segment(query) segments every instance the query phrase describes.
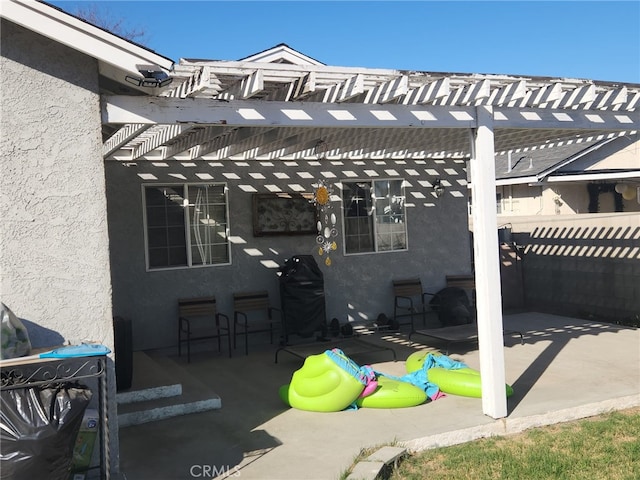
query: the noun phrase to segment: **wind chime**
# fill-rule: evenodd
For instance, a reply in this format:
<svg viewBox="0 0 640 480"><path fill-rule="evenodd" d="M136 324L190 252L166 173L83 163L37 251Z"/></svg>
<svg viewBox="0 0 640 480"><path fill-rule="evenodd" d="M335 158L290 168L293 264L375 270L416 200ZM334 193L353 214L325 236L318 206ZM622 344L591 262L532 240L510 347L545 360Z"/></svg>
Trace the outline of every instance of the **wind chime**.
<svg viewBox="0 0 640 480"><path fill-rule="evenodd" d="M332 187L322 179L313 184L314 190L313 201L317 210L317 233L316 241L319 256L324 257L324 262L326 266L332 265L331 253L337 250L337 245L336 240L338 233L336 226L337 219L332 207L331 198L333 191ZM320 141L315 148L319 160L323 160L324 146L324 142Z"/></svg>

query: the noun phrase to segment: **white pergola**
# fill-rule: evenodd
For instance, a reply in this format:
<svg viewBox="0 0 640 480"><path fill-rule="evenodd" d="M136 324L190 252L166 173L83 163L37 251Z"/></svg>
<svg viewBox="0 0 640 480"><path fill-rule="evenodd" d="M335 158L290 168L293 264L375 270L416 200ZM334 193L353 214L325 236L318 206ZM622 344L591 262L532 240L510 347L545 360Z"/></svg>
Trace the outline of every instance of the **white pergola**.
<svg viewBox="0 0 640 480"><path fill-rule="evenodd" d="M505 385L500 282L495 203L495 152L522 151L615 136L640 129L640 85L626 85L579 80L492 75L431 73L327 66L281 45L241 61L181 61L174 71L174 85L160 96L103 96L103 124L114 129L104 143L104 156L106 160L133 161L142 159L159 161L228 160L278 160L317 159L318 144L327 160L349 160L469 158L472 190L478 333L483 395L483 412L496 419L507 415Z"/></svg>

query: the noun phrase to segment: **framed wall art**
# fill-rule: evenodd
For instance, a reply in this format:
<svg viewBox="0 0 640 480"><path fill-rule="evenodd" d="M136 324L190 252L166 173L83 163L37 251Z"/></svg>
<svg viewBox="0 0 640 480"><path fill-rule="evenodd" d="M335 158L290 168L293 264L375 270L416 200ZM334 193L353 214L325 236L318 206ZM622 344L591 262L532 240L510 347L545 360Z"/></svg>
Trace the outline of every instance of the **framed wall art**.
<svg viewBox="0 0 640 480"><path fill-rule="evenodd" d="M308 235L317 233L317 213L312 194L288 193L271 193L269 194L253 194L252 199L253 230L254 236L277 235Z"/></svg>

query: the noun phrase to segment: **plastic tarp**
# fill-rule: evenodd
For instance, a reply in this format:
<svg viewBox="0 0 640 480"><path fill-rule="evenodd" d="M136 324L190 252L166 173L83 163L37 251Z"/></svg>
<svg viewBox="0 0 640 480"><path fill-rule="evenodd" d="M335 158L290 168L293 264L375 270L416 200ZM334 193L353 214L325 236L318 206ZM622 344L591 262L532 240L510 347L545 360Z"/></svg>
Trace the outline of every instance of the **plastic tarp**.
<svg viewBox="0 0 640 480"><path fill-rule="evenodd" d="M4 303L0 302L0 359L8 359L25 356L29 355L32 347L27 330L21 321Z"/></svg>
<svg viewBox="0 0 640 480"><path fill-rule="evenodd" d="M286 335L294 334L304 338L309 338L316 332L320 332L324 336L328 330L326 320L324 283L323 274L312 255L299 255L286 260L284 265L279 268L279 277L281 301Z"/></svg>
<svg viewBox="0 0 640 480"><path fill-rule="evenodd" d="M73 455L73 450L77 435L92 394L88 388L76 383L62 383L48 386L3 389L0 393L0 468L3 480L32 480L36 479L59 480L67 480Z"/></svg>

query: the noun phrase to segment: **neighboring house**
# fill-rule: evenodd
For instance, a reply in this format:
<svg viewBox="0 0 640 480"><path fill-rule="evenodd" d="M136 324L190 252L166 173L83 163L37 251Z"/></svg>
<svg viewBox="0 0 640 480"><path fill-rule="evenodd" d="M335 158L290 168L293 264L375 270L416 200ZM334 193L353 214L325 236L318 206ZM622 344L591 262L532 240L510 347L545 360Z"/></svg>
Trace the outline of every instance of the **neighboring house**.
<svg viewBox="0 0 640 480"><path fill-rule="evenodd" d="M567 142L543 148L517 152L505 152L496 156L497 221L501 240L503 306L526 307L574 316L593 316L610 321L637 324L640 311L640 268L638 261L640 246L640 141L638 133L633 131L626 134Z"/></svg>
<svg viewBox="0 0 640 480"><path fill-rule="evenodd" d="M640 211L640 141L637 131L626 135L597 140L589 139L579 142L569 142L556 146L520 152L506 152L496 156L496 179L499 222L511 216L546 215L559 215L589 213L624 212Z"/></svg>
<svg viewBox="0 0 640 480"><path fill-rule="evenodd" d="M492 75L434 73L327 66L282 44L240 61L185 60L174 67L172 61L38 1L14 0L1 3L2 156L0 238L1 298L16 314L42 328L41 344L59 336L67 341L96 340L113 347L112 317L119 314L132 320L134 350L176 346L177 299L215 294L221 311L232 317L232 293L267 289L277 305L279 297L278 268L294 255L314 255L323 270L327 319L366 322L393 310L392 279L420 277L425 288L433 291L445 285L445 274L471 274L467 208L467 168L474 180L476 267L479 297L478 324L493 351L480 350L483 373L491 384L486 414L505 417L500 298L491 287L499 281L495 213L494 153L595 135L620 135L640 128L638 85L614 85L578 80ZM277 199L316 194L318 185L326 185L331 194L319 234L309 223L305 203Z"/></svg>

